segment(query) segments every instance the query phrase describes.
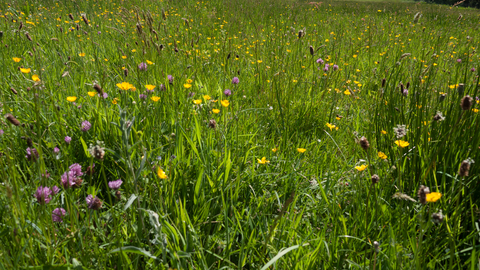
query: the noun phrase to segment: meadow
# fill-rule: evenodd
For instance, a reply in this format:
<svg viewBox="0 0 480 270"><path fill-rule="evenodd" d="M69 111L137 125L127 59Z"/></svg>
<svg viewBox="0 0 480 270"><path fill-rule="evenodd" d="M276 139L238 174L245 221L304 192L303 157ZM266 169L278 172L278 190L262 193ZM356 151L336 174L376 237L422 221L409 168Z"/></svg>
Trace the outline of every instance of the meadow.
<svg viewBox="0 0 480 270"><path fill-rule="evenodd" d="M479 54L480 10L418 3L386 2L263 0L146 1L132 0L80 1L28 0L0 2L0 111L0 269L480 269L480 169Z"/></svg>

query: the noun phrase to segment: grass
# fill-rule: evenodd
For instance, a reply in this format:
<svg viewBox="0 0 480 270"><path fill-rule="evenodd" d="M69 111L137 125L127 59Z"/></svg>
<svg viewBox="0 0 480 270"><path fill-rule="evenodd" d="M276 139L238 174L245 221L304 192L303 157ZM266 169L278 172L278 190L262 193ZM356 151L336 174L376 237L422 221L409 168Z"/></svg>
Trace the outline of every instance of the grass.
<svg viewBox="0 0 480 270"><path fill-rule="evenodd" d="M0 4L1 81L0 190L0 269L104 269L476 269L480 266L478 169L480 140L478 100L479 80L479 11L410 3L369 3L326 1L318 7L290 0L236 1L38 1L28 0ZM112 181L123 180L119 189Z"/></svg>

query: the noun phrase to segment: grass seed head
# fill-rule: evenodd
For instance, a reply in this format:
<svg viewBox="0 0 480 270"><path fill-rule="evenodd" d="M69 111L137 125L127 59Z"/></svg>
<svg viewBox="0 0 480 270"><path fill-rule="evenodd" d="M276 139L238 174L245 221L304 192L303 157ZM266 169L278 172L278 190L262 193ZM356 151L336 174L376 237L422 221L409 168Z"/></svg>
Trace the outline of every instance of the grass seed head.
<svg viewBox="0 0 480 270"><path fill-rule="evenodd" d="M364 149L366 151L367 151L370 145L368 141L365 137L361 137L360 141L359 142L359 143L363 150Z"/></svg>
<svg viewBox="0 0 480 270"><path fill-rule="evenodd" d="M9 113L5 115L6 119L11 123L16 126L19 126L20 125L20 121L19 121L11 114Z"/></svg>
<svg viewBox="0 0 480 270"><path fill-rule="evenodd" d="M465 177L469 176L469 172L471 164L472 163L474 163L469 159L462 161L461 166L460 164L459 174L460 176Z"/></svg>
<svg viewBox="0 0 480 270"><path fill-rule="evenodd" d="M417 193L417 195L419 199L420 203L425 204L427 203L426 196L429 192L430 193L429 187L427 187L423 185L421 185Z"/></svg>
<svg viewBox="0 0 480 270"><path fill-rule="evenodd" d="M379 181L379 176L376 174L375 174L371 177L372 183L373 184L377 184Z"/></svg>
<svg viewBox="0 0 480 270"><path fill-rule="evenodd" d="M461 101L460 105L461 105L462 110L470 110L470 108L471 108L473 104L473 100L470 96L466 95L468 96L464 96Z"/></svg>

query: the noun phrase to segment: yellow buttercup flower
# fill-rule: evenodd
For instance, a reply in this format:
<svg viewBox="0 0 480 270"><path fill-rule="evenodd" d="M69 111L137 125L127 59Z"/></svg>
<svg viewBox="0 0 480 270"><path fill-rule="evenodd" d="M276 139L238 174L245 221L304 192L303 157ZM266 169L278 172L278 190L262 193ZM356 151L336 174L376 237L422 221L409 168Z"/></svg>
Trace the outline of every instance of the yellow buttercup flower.
<svg viewBox="0 0 480 270"><path fill-rule="evenodd" d="M221 104L223 107L228 107L230 104L228 100L223 100L222 99Z"/></svg>
<svg viewBox="0 0 480 270"><path fill-rule="evenodd" d="M75 96L70 96L66 98L68 100L66 101L72 102L76 101L77 97Z"/></svg>
<svg viewBox="0 0 480 270"><path fill-rule="evenodd" d="M336 128L336 126L332 124L328 123L326 123L326 126L330 128L330 130L334 130L332 129Z"/></svg>
<svg viewBox="0 0 480 270"><path fill-rule="evenodd" d="M426 201L429 202L435 202L441 198L442 196L442 194L438 192L432 192L427 194L426 195Z"/></svg>
<svg viewBox="0 0 480 270"><path fill-rule="evenodd" d="M217 114L221 111L218 109L212 109L212 112L215 114Z"/></svg>
<svg viewBox="0 0 480 270"><path fill-rule="evenodd" d="M401 140L397 140L396 142L395 140L395 144L400 147L403 148L407 147L408 145L409 147L409 143L406 141Z"/></svg>
<svg viewBox="0 0 480 270"><path fill-rule="evenodd" d="M186 83L189 84L191 84L193 81L194 80L188 79L187 79Z"/></svg>
<svg viewBox="0 0 480 270"><path fill-rule="evenodd" d="M26 74L30 73L31 69L29 68L20 68L20 70L21 72Z"/></svg>
<svg viewBox="0 0 480 270"><path fill-rule="evenodd" d="M114 98L112 101L112 104L117 104L119 100L118 98Z"/></svg>
<svg viewBox="0 0 480 270"><path fill-rule="evenodd" d="M271 162L267 160L266 161L266 157L261 158L263 159L257 159L258 163L261 164L266 164Z"/></svg>
<svg viewBox="0 0 480 270"><path fill-rule="evenodd" d="M158 166L157 173L158 177L162 179L166 179L167 177L167 176L163 170L159 167Z"/></svg>
<svg viewBox="0 0 480 270"><path fill-rule="evenodd" d="M90 97L94 97L97 92L93 91L91 91L87 93Z"/></svg>
<svg viewBox="0 0 480 270"><path fill-rule="evenodd" d="M347 95L351 95L350 89L349 91L348 89L344 91L344 94Z"/></svg>
<svg viewBox="0 0 480 270"><path fill-rule="evenodd" d="M201 104L202 102L202 100L200 99L196 99L198 100L193 100L193 103L197 105Z"/></svg>
<svg viewBox="0 0 480 270"><path fill-rule="evenodd" d="M378 152L378 157L382 159L387 159L387 158L386 154L382 152Z"/></svg>
<svg viewBox="0 0 480 270"><path fill-rule="evenodd" d="M79 53L80 58L81 57L84 57L85 55L85 53Z"/></svg>
<svg viewBox="0 0 480 270"><path fill-rule="evenodd" d="M207 101L211 99L212 98L208 95L204 95L203 98Z"/></svg>
<svg viewBox="0 0 480 270"><path fill-rule="evenodd" d="M135 87L131 84L127 82L121 82L123 83L119 83L115 85L121 89L121 90L125 90L126 91L134 88Z"/></svg>
<svg viewBox="0 0 480 270"><path fill-rule="evenodd" d="M23 59L22 58L14 57L12 58L14 62L19 62Z"/></svg>
<svg viewBox="0 0 480 270"><path fill-rule="evenodd" d="M187 83L183 85L185 86L184 87L187 89L191 88L193 86L191 84Z"/></svg>
<svg viewBox="0 0 480 270"><path fill-rule="evenodd" d="M145 85L146 89L150 91L154 90L156 87L155 85Z"/></svg>
<svg viewBox="0 0 480 270"><path fill-rule="evenodd" d="M360 166L356 166L355 168L356 170L361 171L365 170L368 166L369 165L364 165L366 164Z"/></svg>
<svg viewBox="0 0 480 270"><path fill-rule="evenodd" d="M122 59L126 59L128 57L126 56L122 56Z"/></svg>
<svg viewBox="0 0 480 270"><path fill-rule="evenodd" d="M160 100L160 97L156 96L152 96L151 99L152 101L156 102Z"/></svg>
<svg viewBox="0 0 480 270"><path fill-rule="evenodd" d="M383 131L382 129L381 134L386 135L387 133L384 129Z"/></svg>
<svg viewBox="0 0 480 270"><path fill-rule="evenodd" d="M278 148L274 148L270 150L273 152L276 153L278 150Z"/></svg>
<svg viewBox="0 0 480 270"><path fill-rule="evenodd" d="M149 65L155 64L151 61L147 60L146 60L146 63Z"/></svg>
<svg viewBox="0 0 480 270"><path fill-rule="evenodd" d="M38 75L34 74L32 77L32 80L36 82L40 81L40 79Z"/></svg>
<svg viewBox="0 0 480 270"><path fill-rule="evenodd" d="M297 148L297 151L300 153L302 153L306 152L306 149L302 148Z"/></svg>

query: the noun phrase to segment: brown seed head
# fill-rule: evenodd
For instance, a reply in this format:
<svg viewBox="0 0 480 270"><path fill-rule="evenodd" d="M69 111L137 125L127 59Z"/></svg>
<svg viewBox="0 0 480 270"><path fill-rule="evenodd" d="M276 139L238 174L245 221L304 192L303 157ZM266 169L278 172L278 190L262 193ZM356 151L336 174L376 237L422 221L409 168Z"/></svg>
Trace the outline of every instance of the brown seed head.
<svg viewBox="0 0 480 270"><path fill-rule="evenodd" d="M13 94L17 95L18 93L13 87L9 89L11 90Z"/></svg>
<svg viewBox="0 0 480 270"><path fill-rule="evenodd" d="M209 125L209 128L215 129L217 125L216 121L213 119L212 118L209 122L208 127Z"/></svg>
<svg viewBox="0 0 480 270"><path fill-rule="evenodd" d="M417 195L419 199L420 203L425 204L427 203L426 198L426 194L430 193L430 191L428 187L421 185L417 193Z"/></svg>
<svg viewBox="0 0 480 270"><path fill-rule="evenodd" d="M466 95L468 96L464 96L461 101L460 105L461 105L462 110L469 110L472 106L473 100L470 96Z"/></svg>
<svg viewBox="0 0 480 270"><path fill-rule="evenodd" d="M375 184L379 182L379 176L376 174L375 174L371 177L372 183L373 184Z"/></svg>
<svg viewBox="0 0 480 270"><path fill-rule="evenodd" d="M314 49L311 45L309 48L311 56L312 55L313 57L314 53Z"/></svg>
<svg viewBox="0 0 480 270"><path fill-rule="evenodd" d="M101 87L99 86L101 85L96 84L95 83L93 87L97 92L98 94L103 95L103 91Z"/></svg>
<svg viewBox="0 0 480 270"><path fill-rule="evenodd" d="M11 114L9 113L5 115L6 119L11 123L16 126L19 126L20 124L20 122Z"/></svg>
<svg viewBox="0 0 480 270"><path fill-rule="evenodd" d="M86 16L86 14L82 14L82 19L87 26L89 26L89 24L88 20Z"/></svg>
<svg viewBox="0 0 480 270"><path fill-rule="evenodd" d="M27 31L25 34L27 39L30 41L34 41L33 40Z"/></svg>
<svg viewBox="0 0 480 270"><path fill-rule="evenodd" d="M72 13L68 14L69 18L74 21L74 18L72 14L70 14Z"/></svg>
<svg viewBox="0 0 480 270"><path fill-rule="evenodd" d="M369 146L370 146L368 141L365 137L361 137L360 142L359 142L361 147L366 151L368 150Z"/></svg>
<svg viewBox="0 0 480 270"><path fill-rule="evenodd" d="M124 76L127 77L128 75L128 69L124 69Z"/></svg>
<svg viewBox="0 0 480 270"><path fill-rule="evenodd" d="M119 201L121 200L121 193L118 189L115 193L116 200Z"/></svg>
<svg viewBox="0 0 480 270"><path fill-rule="evenodd" d="M463 177L465 177L469 176L470 164L469 160L465 160L463 161L462 161L459 171L459 175Z"/></svg>

